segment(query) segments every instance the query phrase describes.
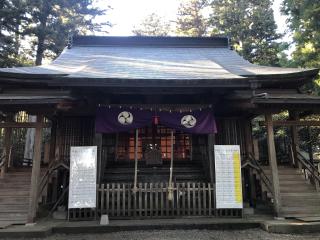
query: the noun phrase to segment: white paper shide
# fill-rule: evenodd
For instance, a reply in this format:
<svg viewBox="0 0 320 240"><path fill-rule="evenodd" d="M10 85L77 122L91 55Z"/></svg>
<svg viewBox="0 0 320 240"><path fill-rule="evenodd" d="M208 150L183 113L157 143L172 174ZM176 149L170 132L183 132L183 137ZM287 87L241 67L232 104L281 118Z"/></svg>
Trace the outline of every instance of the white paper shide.
<svg viewBox="0 0 320 240"><path fill-rule="evenodd" d="M71 147L70 154L70 169L69 192L69 208L96 208L96 190L97 168L97 146L84 146L78 147Z"/></svg>

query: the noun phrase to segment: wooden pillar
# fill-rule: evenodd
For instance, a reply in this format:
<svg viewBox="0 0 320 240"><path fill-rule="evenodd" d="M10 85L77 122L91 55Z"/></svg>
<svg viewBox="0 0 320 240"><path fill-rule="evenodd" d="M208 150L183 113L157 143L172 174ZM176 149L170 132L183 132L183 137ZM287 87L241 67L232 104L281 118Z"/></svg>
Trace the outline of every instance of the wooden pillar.
<svg viewBox="0 0 320 240"><path fill-rule="evenodd" d="M292 144L293 160L293 164L296 165L297 154L299 147L299 142L298 135L297 126L293 125L292 127L291 125ZM299 119L299 116L297 112L289 112L290 119L296 121L300 120Z"/></svg>
<svg viewBox="0 0 320 240"><path fill-rule="evenodd" d="M210 182L213 184L215 181L214 164L214 153L215 135L213 134L208 134L208 156L209 164L210 178Z"/></svg>
<svg viewBox="0 0 320 240"><path fill-rule="evenodd" d="M105 164L101 161L103 161L106 159L102 159L102 134L100 133L96 133L95 136L95 144L97 147L97 155L98 171L97 180L98 184L101 184L101 181L103 177L104 170Z"/></svg>
<svg viewBox="0 0 320 240"><path fill-rule="evenodd" d="M1 178L4 178L7 171L9 162L11 157L11 144L12 128L9 127L4 129L4 152L5 156L4 157L4 161L3 165L1 169Z"/></svg>
<svg viewBox="0 0 320 240"><path fill-rule="evenodd" d="M267 137L268 153L268 157L272 175L273 190L274 204L274 210L277 217L279 217L281 205L281 201L279 181L278 169L276 155L274 137L273 125L272 120L272 115L271 113L267 113L266 115L265 113L265 118L267 130Z"/></svg>
<svg viewBox="0 0 320 240"><path fill-rule="evenodd" d="M247 118L243 120L244 131L245 143L245 147L246 155L249 157L254 157L253 150L253 142L252 133L251 120L248 118ZM250 204L253 206L255 206L257 197L256 196L256 187L254 173L252 168L250 168L248 172L249 184L250 191L249 189L250 195Z"/></svg>
<svg viewBox="0 0 320 240"><path fill-rule="evenodd" d="M311 130L311 126L309 126L307 127L308 133L308 141L309 139L308 149L309 159L311 164L314 165L313 155L312 144L312 139Z"/></svg>
<svg viewBox="0 0 320 240"><path fill-rule="evenodd" d="M36 217L36 215L38 204L38 188L40 177L40 173L41 153L42 137L43 125L42 127L43 120L43 116L41 115L37 115L37 123L35 131L34 152L32 165L31 186L29 199L28 220L29 223L33 223Z"/></svg>
<svg viewBox="0 0 320 240"><path fill-rule="evenodd" d="M51 131L50 142L50 152L49 157L50 161L54 161L55 159L56 144L57 136L57 120L55 117L52 121Z"/></svg>
<svg viewBox="0 0 320 240"><path fill-rule="evenodd" d="M244 119L243 123L244 129L244 133L246 150L246 154L252 156L253 156L253 145L252 132L251 121L248 117L248 119Z"/></svg>

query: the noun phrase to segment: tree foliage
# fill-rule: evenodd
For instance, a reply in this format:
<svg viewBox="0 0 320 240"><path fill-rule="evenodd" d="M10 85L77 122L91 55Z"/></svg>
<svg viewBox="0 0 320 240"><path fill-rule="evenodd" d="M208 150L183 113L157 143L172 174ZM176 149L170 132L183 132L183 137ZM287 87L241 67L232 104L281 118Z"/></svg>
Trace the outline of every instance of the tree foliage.
<svg viewBox="0 0 320 240"><path fill-rule="evenodd" d="M295 66L314 68L320 68L320 2L312 0L284 0L282 10L288 17L289 28L290 28L293 34L293 38L295 46L295 49L292 55L292 59ZM320 93L320 75L317 80L315 85L306 86L307 89L312 90L319 95Z"/></svg>
<svg viewBox="0 0 320 240"><path fill-rule="evenodd" d="M0 63L0 67L9 67L13 65L23 65L23 58L19 56L20 40L21 31L21 27L26 23L25 12L26 2L19 0L1 0L0 3Z"/></svg>
<svg viewBox="0 0 320 240"><path fill-rule="evenodd" d="M101 24L97 24L93 21L95 17L104 14L105 11L97 8L92 5L93 1L91 0L30 0L29 3L29 15L28 13L30 23L23 33L36 37L33 45L36 50L36 59L35 61L36 65L40 65L45 54L48 53L54 56L60 52L66 44L68 34L72 34L78 32L85 34L89 31L99 31L101 28Z"/></svg>
<svg viewBox="0 0 320 240"><path fill-rule="evenodd" d="M307 67L320 67L320 2L312 0L284 0L283 5L282 11L288 16L288 20L289 26L293 33L293 39L295 43L296 47L295 51L293 53L293 57L295 62L298 66Z"/></svg>
<svg viewBox="0 0 320 240"><path fill-rule="evenodd" d="M207 34L209 26L208 24L208 20L203 13L208 5L208 0L188 0L181 2L179 7L177 15L177 27L176 32L177 30L178 35L190 36L199 37L204 36Z"/></svg>
<svg viewBox="0 0 320 240"><path fill-rule="evenodd" d="M278 54L282 46L276 40L280 39L281 35L276 32L277 28L274 18L272 7L272 2L269 0L262 0L258 1L254 0L214 0L211 2L212 12L210 19L213 29L213 33L218 34L226 35L230 37L231 43L235 48L243 57L251 62L264 65L280 65Z"/></svg>
<svg viewBox="0 0 320 240"><path fill-rule="evenodd" d="M169 35L171 26L170 27L170 22L163 21L163 20L160 16L155 13L151 13L153 14L148 15L139 25L134 27L133 31L132 31L134 35L141 36L167 36Z"/></svg>
<svg viewBox="0 0 320 240"><path fill-rule="evenodd" d="M104 25L110 25L109 22L97 23L94 18L105 13L108 8L104 9L99 9L93 5L98 0L0 0L0 60L1 66L10 67L25 64L25 60L31 57L35 59L35 64L40 65L44 57L54 58L58 54L59 54L66 45L68 35L78 33L86 34L87 32L100 31L104 30ZM29 53L23 52L23 45L30 46L33 50L30 57ZM21 58L20 56L26 56Z"/></svg>

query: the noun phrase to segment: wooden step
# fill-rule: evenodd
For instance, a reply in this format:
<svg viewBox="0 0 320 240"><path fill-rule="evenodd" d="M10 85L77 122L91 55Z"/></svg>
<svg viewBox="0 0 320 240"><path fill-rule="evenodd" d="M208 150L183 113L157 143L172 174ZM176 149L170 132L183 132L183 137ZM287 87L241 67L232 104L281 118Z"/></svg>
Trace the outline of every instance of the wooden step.
<svg viewBox="0 0 320 240"><path fill-rule="evenodd" d="M282 216L287 217L307 217L314 216L316 217L320 216L320 193L316 191L314 186L304 179L303 174L297 169L287 166L279 166L278 169L280 189L281 201L282 205L280 211ZM272 184L272 179L271 172L270 168L264 167L264 171Z"/></svg>
<svg viewBox="0 0 320 240"><path fill-rule="evenodd" d="M116 174L134 174L134 169L122 168L118 168L114 169L107 169L105 170L105 174L111 174L109 173ZM169 168L163 169L155 169L149 168L151 169L138 169L138 173L153 174L157 173L155 174L169 173L170 171L170 169ZM174 169L172 170L176 173L201 173L204 171L201 169Z"/></svg>
<svg viewBox="0 0 320 240"><path fill-rule="evenodd" d="M281 211L279 212L284 213L291 214L295 213L300 214L308 214L306 213L319 214L320 216L320 207L310 206L283 206L282 208L281 206Z"/></svg>
<svg viewBox="0 0 320 240"><path fill-rule="evenodd" d="M306 184L304 185L289 186L285 185L286 186L280 185L280 193L285 193L302 192L309 192L307 193L314 192L315 190L315 188L313 186L307 185Z"/></svg>
<svg viewBox="0 0 320 240"><path fill-rule="evenodd" d="M4 212L6 213L0 212L0 219L4 219L6 217L10 219L15 219L13 218L19 219L26 218L27 214L27 211L19 213L10 213Z"/></svg>
<svg viewBox="0 0 320 240"><path fill-rule="evenodd" d="M320 214L318 213L281 213L281 216L287 218L298 218L313 217L320 217Z"/></svg>
<svg viewBox="0 0 320 240"><path fill-rule="evenodd" d="M19 204L1 204L0 207L0 212L17 212L17 211L22 212L26 212L29 210L26 208L26 204L23 205Z"/></svg>

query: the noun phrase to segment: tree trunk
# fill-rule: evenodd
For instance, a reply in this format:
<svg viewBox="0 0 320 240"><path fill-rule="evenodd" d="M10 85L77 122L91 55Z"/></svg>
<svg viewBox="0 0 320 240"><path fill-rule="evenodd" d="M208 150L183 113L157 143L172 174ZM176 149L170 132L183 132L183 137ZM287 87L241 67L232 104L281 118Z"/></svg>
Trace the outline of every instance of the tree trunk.
<svg viewBox="0 0 320 240"><path fill-rule="evenodd" d="M44 41L45 39L43 35L41 33L41 36L38 36L37 50L36 54L36 58L35 63L37 66L42 64L43 54L45 49L44 48Z"/></svg>
<svg viewBox="0 0 320 240"><path fill-rule="evenodd" d="M50 13L49 9L50 9L48 1L43 1L42 10L41 14L42 14L39 19L40 21L40 25L36 34L36 35L38 39L37 43L37 47L36 58L35 63L37 66L42 64L43 54L45 50L45 47L46 31L48 17Z"/></svg>

